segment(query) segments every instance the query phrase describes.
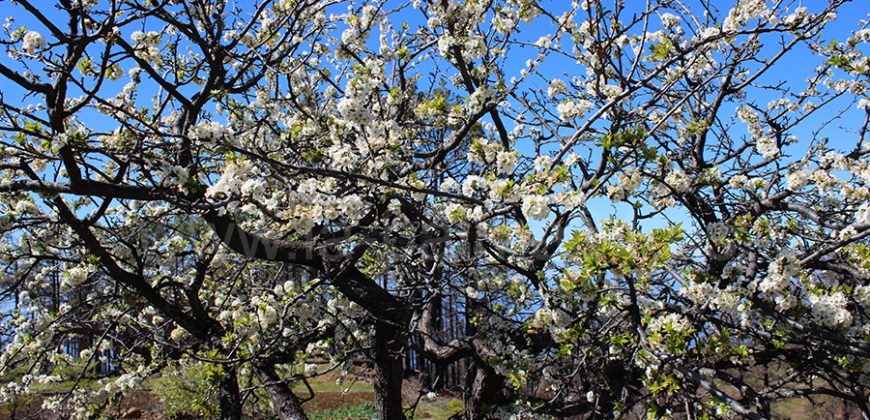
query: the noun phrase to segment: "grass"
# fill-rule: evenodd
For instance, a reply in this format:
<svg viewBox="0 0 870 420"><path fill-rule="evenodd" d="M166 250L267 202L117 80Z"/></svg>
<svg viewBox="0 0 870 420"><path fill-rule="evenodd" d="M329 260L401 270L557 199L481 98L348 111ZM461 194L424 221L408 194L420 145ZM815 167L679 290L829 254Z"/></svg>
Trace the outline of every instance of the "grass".
<svg viewBox="0 0 870 420"><path fill-rule="evenodd" d="M42 384L35 384L31 386L31 389L40 392L65 393L73 389L74 386L79 389L96 390L104 386L103 385L98 378L91 378L85 377L80 380L76 386L77 381L75 379L71 379L58 382Z"/></svg>
<svg viewBox="0 0 870 420"><path fill-rule="evenodd" d="M336 420L359 419L370 419L375 418L377 414L375 404L371 401L367 401L359 404L342 406L334 408L315 410L310 410L308 414L311 420ZM463 407L462 402L456 399L439 399L432 401L421 401L414 413L414 419L437 420L445 420L462 411Z"/></svg>
<svg viewBox="0 0 870 420"><path fill-rule="evenodd" d="M360 380L354 381L348 380L339 384L332 380L318 379L308 380L308 384L315 393L327 392L332 393L341 393L345 391L355 393L359 392L374 393L374 389L372 385ZM293 385L293 391L300 395L307 395L308 390L303 383L299 382Z"/></svg>
<svg viewBox="0 0 870 420"><path fill-rule="evenodd" d="M330 376L309 380L309 385L314 393L314 398L303 405L312 420L324 420L371 419L377 416L374 402L374 390L373 385L361 379L354 381L352 377L339 384ZM463 410L463 404L459 399L440 397L430 401L424 400L420 401L414 413L414 419L437 420L446 419ZM34 395L22 395L7 403L0 406L0 418L7 417L14 413L21 413L38 396ZM34 385L32 389L37 392L62 393L71 390L76 381L71 379L55 383ZM88 375L78 383L78 387L93 390L102 387L101 379ZM301 383L295 383L292 389L299 397L304 398L309 395L307 387ZM147 389L152 388L158 377L150 377L145 379L141 385ZM2 378L4 383L15 379L16 374Z"/></svg>
<svg viewBox="0 0 870 420"><path fill-rule="evenodd" d="M441 420L445 420L456 414L460 413L464 409L464 405L462 401L454 398L449 399L445 398L440 398L433 401L421 401L414 414L414 419Z"/></svg>
<svg viewBox="0 0 870 420"><path fill-rule="evenodd" d="M771 407L772 418L776 420L782 419L795 420L802 420L844 418L860 418L860 411L856 406L846 407L843 402L828 396L816 396L813 403L806 399L797 398L787 399L773 403Z"/></svg>
<svg viewBox="0 0 870 420"><path fill-rule="evenodd" d="M373 419L376 415L376 409L373 402L366 402L357 405L338 407L338 408L319 410L313 410L308 415L311 420L335 420L358 419Z"/></svg>
<svg viewBox="0 0 870 420"><path fill-rule="evenodd" d="M315 394L314 398L303 405L312 419L370 419L376 416L374 404L374 388L371 384L362 380L355 381L351 379L338 384L328 376L309 380L309 385ZM444 420L462 411L464 407L462 400L441 397L431 401L421 400L414 413L414 419L439 420ZM299 396L305 398L308 394L307 388L301 383L296 383L293 388L294 392Z"/></svg>

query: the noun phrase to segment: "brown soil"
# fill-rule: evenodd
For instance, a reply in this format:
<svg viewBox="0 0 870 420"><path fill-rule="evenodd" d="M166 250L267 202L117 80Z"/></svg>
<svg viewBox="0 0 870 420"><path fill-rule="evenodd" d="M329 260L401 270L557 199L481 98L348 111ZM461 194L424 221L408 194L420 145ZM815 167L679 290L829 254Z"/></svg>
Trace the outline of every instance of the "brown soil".
<svg viewBox="0 0 870 420"><path fill-rule="evenodd" d="M110 418L127 419L162 420L166 418L162 413L162 407L158 399L147 390L137 390L126 397L113 407L107 408L107 413ZM324 410L356 405L374 400L374 394L370 392L350 392L346 393L334 392L318 392L313 399L303 403L303 407L307 410ZM59 420L67 417L59 413L47 411L41 409L44 398L40 396L35 396L26 407L21 407L14 413L0 413L0 420L13 419Z"/></svg>
<svg viewBox="0 0 870 420"><path fill-rule="evenodd" d="M121 419L166 420L162 412L162 406L159 400L147 389L140 389L131 393L115 404L106 408L104 412L105 417ZM313 398L303 403L303 407L308 411L317 411L333 409L361 404L375 399L374 393L370 391L351 391L346 393L321 391L316 392ZM46 396L42 395L37 395L19 401L14 412L5 411L9 406L0 408L0 420L13 419L59 420L69 417L61 413L43 410L42 404ZM421 386L418 380L412 378L403 382L403 396L406 401L412 402L418 400ZM354 375L355 379L366 382L368 378L364 375ZM298 396L302 398L306 397L307 392L299 392ZM330 380L325 375L319 380Z"/></svg>

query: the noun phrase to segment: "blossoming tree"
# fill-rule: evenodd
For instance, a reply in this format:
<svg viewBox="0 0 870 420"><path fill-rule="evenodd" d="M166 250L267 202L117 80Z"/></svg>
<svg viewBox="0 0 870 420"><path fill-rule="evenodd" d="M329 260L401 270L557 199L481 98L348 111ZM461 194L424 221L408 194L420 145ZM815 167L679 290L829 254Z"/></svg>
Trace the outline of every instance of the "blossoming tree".
<svg viewBox="0 0 870 420"><path fill-rule="evenodd" d="M867 24L839 15L857 6L840 0L805 6L793 1L577 1L561 4L521 0L471 1L111 1L62 0L51 11L23 0L9 4L0 74L6 87L0 97L2 221L6 344L0 357L0 375L17 375L0 393L6 400L43 382L69 379L62 366L76 366L79 378L101 358L111 357L118 371L97 392L79 387L46 403L46 407L89 415L176 359L219 365L220 416L239 419L244 408L240 380L265 388L280 418L305 418L292 384L319 373L313 364L298 372L292 367L319 353L340 366L361 353L372 363L379 418L406 418L402 397L403 358L409 348L436 364L468 360L464 417L670 414L769 417L777 400L823 395L844 401L868 417L870 230L867 59ZM461 313L467 327L448 337L438 323L444 309ZM62 349L73 336L89 339L80 355Z"/></svg>

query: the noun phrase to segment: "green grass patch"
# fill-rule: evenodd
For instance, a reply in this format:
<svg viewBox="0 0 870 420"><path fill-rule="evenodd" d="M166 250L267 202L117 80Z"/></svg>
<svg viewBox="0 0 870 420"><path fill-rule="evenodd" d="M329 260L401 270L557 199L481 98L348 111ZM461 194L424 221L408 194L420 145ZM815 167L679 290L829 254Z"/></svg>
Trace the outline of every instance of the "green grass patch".
<svg viewBox="0 0 870 420"><path fill-rule="evenodd" d="M42 384L32 384L31 389L38 392L50 392L65 393L70 391L74 388L79 389L96 390L103 387L102 378L90 378L86 377L77 382L75 379L71 379L57 382Z"/></svg>
<svg viewBox="0 0 870 420"><path fill-rule="evenodd" d="M375 418L377 414L374 402L363 402L363 403L355 405L340 407L332 409L320 410L312 410L308 415L311 420L335 420L358 419L370 419Z"/></svg>
<svg viewBox="0 0 870 420"><path fill-rule="evenodd" d="M432 401L421 401L418 406L414 416L415 419L441 420L445 420L463 411L464 409L464 404L461 400L453 398L454 399L439 399Z"/></svg>
<svg viewBox="0 0 870 420"><path fill-rule="evenodd" d="M324 392L333 393L341 393L346 389L350 392L360 392L373 393L374 391L372 384L361 381L346 381L339 384L334 381L313 379L308 381L311 388L315 393L320 393ZM299 395L307 395L307 387L301 382L296 382L293 386L293 391Z"/></svg>

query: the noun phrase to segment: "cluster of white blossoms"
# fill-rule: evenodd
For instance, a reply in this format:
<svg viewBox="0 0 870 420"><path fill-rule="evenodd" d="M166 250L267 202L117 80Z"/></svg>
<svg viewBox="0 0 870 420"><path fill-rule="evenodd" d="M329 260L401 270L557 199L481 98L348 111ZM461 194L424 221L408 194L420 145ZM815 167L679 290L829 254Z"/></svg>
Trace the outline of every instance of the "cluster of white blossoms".
<svg viewBox="0 0 870 420"><path fill-rule="evenodd" d="M549 197L536 194L530 194L523 197L522 206L522 210L526 217L536 220L542 220L548 217L550 213L549 202Z"/></svg>
<svg viewBox="0 0 870 420"><path fill-rule="evenodd" d="M675 335L687 335L694 331L692 324L684 315L676 313L669 313L663 316L656 316L651 318L646 328L647 335L659 334L664 337ZM653 346L660 351L669 351L665 340L652 341Z"/></svg>
<svg viewBox="0 0 870 420"><path fill-rule="evenodd" d="M619 96L620 96L625 92L621 86L614 84L604 84L606 85L600 86L600 90L604 97L608 99L614 99ZM592 93L594 85L588 83L587 88L587 92Z"/></svg>
<svg viewBox="0 0 870 420"><path fill-rule="evenodd" d="M555 97L559 95L567 93L567 87L565 83L560 79L556 78L551 80L548 86L547 93L550 98Z"/></svg>
<svg viewBox="0 0 870 420"><path fill-rule="evenodd" d="M852 322L852 314L845 308L848 302L844 293L840 291L828 294L819 294L811 293L808 297L811 304L813 319L821 325L829 327L840 327L838 326L848 327Z"/></svg>
<svg viewBox="0 0 870 420"><path fill-rule="evenodd" d="M787 251L783 251L769 264L766 277L758 284L758 289L765 293L774 293L779 292L786 288L793 277L799 274L800 270L798 258L794 253Z"/></svg>
<svg viewBox="0 0 870 420"><path fill-rule="evenodd" d="M475 175L468 175L463 181L461 185L461 190L463 195L470 196L474 196L478 192L487 190L488 183L487 179L481 176Z"/></svg>
<svg viewBox="0 0 870 420"><path fill-rule="evenodd" d="M783 18L783 23L790 25L802 25L806 23L808 19L813 16L807 11L809 10L805 7L801 6L794 9L793 13Z"/></svg>
<svg viewBox="0 0 870 420"><path fill-rule="evenodd" d="M660 17L663 26L670 29L674 29L679 27L682 20L681 18L673 14L669 13L663 13Z"/></svg>
<svg viewBox="0 0 870 420"><path fill-rule="evenodd" d="M822 194L831 195L834 191L838 190L842 183L838 178L834 176L828 171L820 169L814 170L797 170L789 174L786 179L788 189L794 191L798 191L810 184L814 184ZM846 196L849 194L842 194Z"/></svg>
<svg viewBox="0 0 870 420"><path fill-rule="evenodd" d="M29 31L23 36L22 41L22 48L26 53L31 54L35 54L36 52L45 48L46 44L44 37L40 33L33 31Z"/></svg>
<svg viewBox="0 0 870 420"><path fill-rule="evenodd" d="M228 127L216 121L203 121L190 129L188 136L197 140L212 141L220 140L226 137L232 136L232 130Z"/></svg>
<svg viewBox="0 0 870 420"><path fill-rule="evenodd" d="M360 163L360 156L354 152L353 148L347 145L338 143L331 146L327 149L326 154L331 160L333 167L338 170L347 172L355 168Z"/></svg>
<svg viewBox="0 0 870 420"><path fill-rule="evenodd" d="M105 70L104 74L107 79L112 81L119 80L124 74L122 67L119 63L115 63L108 66Z"/></svg>
<svg viewBox="0 0 870 420"><path fill-rule="evenodd" d="M179 342L185 339L191 335L184 328L180 326L176 326L170 333L170 339L175 342Z"/></svg>
<svg viewBox="0 0 870 420"><path fill-rule="evenodd" d="M565 120L565 121L577 118L583 118L589 110L591 110L594 106L593 102L583 99L578 100L567 100L561 103L557 107L557 111L561 120Z"/></svg>
<svg viewBox="0 0 870 420"><path fill-rule="evenodd" d="M27 386L23 380L21 381L10 381L5 385L0 387L0 401L4 402L9 402L13 401L15 397L26 394L30 391L29 386Z"/></svg>
<svg viewBox="0 0 870 420"><path fill-rule="evenodd" d="M496 158L496 170L498 174L503 175L509 175L513 173L518 164L519 155L516 151L510 150L512 151L501 151L497 153Z"/></svg>
<svg viewBox="0 0 870 420"><path fill-rule="evenodd" d="M810 171L802 170L797 170L790 173L787 177L787 188L793 191L797 191L808 185L811 180L812 173Z"/></svg>
<svg viewBox="0 0 870 420"><path fill-rule="evenodd" d="M337 105L337 110L343 118L355 127L364 127L371 122L373 115L370 107L362 96L354 95L347 95L342 98Z"/></svg>
<svg viewBox="0 0 870 420"><path fill-rule="evenodd" d="M444 205L444 213L448 221L452 223L464 222L471 219L465 206L461 204L457 203L448 203Z"/></svg>
<svg viewBox="0 0 870 420"><path fill-rule="evenodd" d="M98 391L93 391L79 387L66 394L61 394L55 395L45 398L41 407L42 409L65 414L70 418L81 419L85 419L94 417L92 412L93 406L92 402Z"/></svg>
<svg viewBox="0 0 870 420"><path fill-rule="evenodd" d="M769 135L765 135L761 120L757 113L751 108L747 106L740 106L737 111L738 118L747 125L747 130L752 136L755 143L755 150L766 159L773 159L779 154L780 150L776 140Z"/></svg>
<svg viewBox="0 0 870 420"><path fill-rule="evenodd" d="M478 112L488 106L495 98L495 92L488 86L481 86L474 90L469 97L468 101L464 104L463 108L470 114Z"/></svg>
<svg viewBox="0 0 870 420"><path fill-rule="evenodd" d="M547 328L551 328L554 333L554 335L558 337L564 329L570 322L572 318L566 311L560 308L551 309L547 307L543 307L536 311L531 321L531 325L535 328L542 329Z"/></svg>
<svg viewBox="0 0 870 420"><path fill-rule="evenodd" d="M500 8L497 12L492 14L491 26L499 33L503 35L512 31L518 24L519 19L518 16L518 11L513 8L507 7L505 8Z"/></svg>
<svg viewBox="0 0 870 420"><path fill-rule="evenodd" d="M349 59L353 56L347 53L356 52L365 49L365 44L371 34L371 30L377 15L377 9L373 6L368 4L363 7L360 15L352 13L348 13L342 16L343 20L349 27L341 33L341 41L343 48L336 48L336 56L341 59Z"/></svg>
<svg viewBox="0 0 870 420"><path fill-rule="evenodd" d="M754 20L758 19L765 21L774 16L766 4L765 0L741 0L730 10L728 15L723 22L722 26L722 30L729 33L734 32L745 26Z"/></svg>
<svg viewBox="0 0 870 420"><path fill-rule="evenodd" d="M651 198L651 203L656 209L660 209L674 206L676 203L676 199L666 184L661 182L651 182L649 189L649 193ZM618 193L621 191L615 187L613 188L608 187L608 193L612 191ZM616 197L619 195L608 195L611 197Z"/></svg>
<svg viewBox="0 0 870 420"><path fill-rule="evenodd" d="M250 162L246 160L235 160L227 164L223 170L220 179L206 190L206 197L216 201L223 200L239 194L242 184L250 177L256 175L255 170L255 166Z"/></svg>
<svg viewBox="0 0 870 420"><path fill-rule="evenodd" d="M161 34L155 31L144 32L142 31L135 31L131 36L137 56L138 57L150 63L158 63L161 58L160 46L162 42Z"/></svg>
<svg viewBox="0 0 870 420"><path fill-rule="evenodd" d="M766 159L771 159L775 158L780 151L775 139L768 137L761 137L756 140L756 150Z"/></svg>
<svg viewBox="0 0 870 420"><path fill-rule="evenodd" d="M85 265L78 265L80 266L73 267L63 272L60 286L62 290L67 291L73 290L76 287L86 282L92 271L92 267Z"/></svg>
<svg viewBox="0 0 870 420"><path fill-rule="evenodd" d="M691 180L685 172L685 171L678 167L676 167L669 172L665 179L665 182L678 193L685 193L690 188L691 184Z"/></svg>
<svg viewBox="0 0 870 420"><path fill-rule="evenodd" d="M122 374L115 378L110 379L104 386L101 391L109 395L124 394L133 390L142 382L144 376L142 372L145 365L139 365L139 372L130 372Z"/></svg>
<svg viewBox="0 0 870 420"><path fill-rule="evenodd" d="M735 314L740 300L739 294L731 287L724 289L720 289L709 283L701 283L690 281L685 286L680 289L680 294L686 297L699 306L719 310L725 313Z"/></svg>
<svg viewBox="0 0 870 420"><path fill-rule="evenodd" d="M251 304L257 308L257 316L260 322L264 327L268 327L277 324L279 320L279 308L276 308L276 302L269 296L259 297L255 296L251 301Z"/></svg>
<svg viewBox="0 0 870 420"><path fill-rule="evenodd" d="M640 172L633 168L620 172L615 183L608 185L606 189L608 197L614 200L622 200L634 194L635 190L640 186L643 181L643 177Z"/></svg>
<svg viewBox="0 0 870 420"><path fill-rule="evenodd" d="M516 150L506 149L499 143L489 141L483 138L475 139L467 153L466 158L471 162L476 162L491 165L495 165L495 172L499 175L511 175L519 164L520 155Z"/></svg>
<svg viewBox="0 0 870 420"><path fill-rule="evenodd" d="M864 307L870 307L870 285L860 285L854 288L853 296L856 302L860 305Z"/></svg>
<svg viewBox="0 0 870 420"><path fill-rule="evenodd" d="M742 189L745 183L749 182L749 178L743 174L736 174L728 179L728 183L729 187L736 190L738 189Z"/></svg>
<svg viewBox="0 0 870 420"><path fill-rule="evenodd" d="M17 216L36 215L40 214L39 209L34 202L27 198L23 198L25 199L18 200L10 210L11 210L8 214L13 216Z"/></svg>
<svg viewBox="0 0 870 420"><path fill-rule="evenodd" d="M168 185L184 186L188 182L189 178L189 174L187 170L183 167L179 165L174 165L168 166L163 170L163 184Z"/></svg>

